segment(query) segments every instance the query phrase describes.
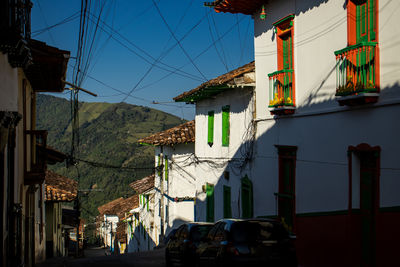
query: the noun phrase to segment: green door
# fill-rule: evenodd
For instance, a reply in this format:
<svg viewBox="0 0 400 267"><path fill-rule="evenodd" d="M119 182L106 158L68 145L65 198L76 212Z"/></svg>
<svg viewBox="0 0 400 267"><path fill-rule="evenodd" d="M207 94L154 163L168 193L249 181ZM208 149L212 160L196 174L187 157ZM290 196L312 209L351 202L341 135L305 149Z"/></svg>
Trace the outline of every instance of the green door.
<svg viewBox="0 0 400 267"><path fill-rule="evenodd" d="M206 186L206 221L209 222L214 222L214 185L210 184L207 183Z"/></svg>
<svg viewBox="0 0 400 267"><path fill-rule="evenodd" d="M287 226L289 230L293 229L294 200L294 160L290 158L282 158L282 163L281 170L279 194L278 209L279 216L284 222Z"/></svg>
<svg viewBox="0 0 400 267"><path fill-rule="evenodd" d="M231 188L228 186L224 185L223 188L223 208L224 218L230 218L232 217L231 200Z"/></svg>
<svg viewBox="0 0 400 267"><path fill-rule="evenodd" d="M363 267L368 266L375 266L375 208L377 204L377 195L376 191L378 171L377 170L377 152L364 152L360 154L360 199L361 221L361 255L362 257L361 262Z"/></svg>
<svg viewBox="0 0 400 267"><path fill-rule="evenodd" d="M376 40L376 18L375 13L376 5L375 0L367 0L363 1L360 1L360 4L357 4L356 11L356 25L357 43L364 42L372 41Z"/></svg>
<svg viewBox="0 0 400 267"><path fill-rule="evenodd" d="M242 218L252 218L253 216L253 189L251 180L246 175L241 181L241 194L242 214Z"/></svg>

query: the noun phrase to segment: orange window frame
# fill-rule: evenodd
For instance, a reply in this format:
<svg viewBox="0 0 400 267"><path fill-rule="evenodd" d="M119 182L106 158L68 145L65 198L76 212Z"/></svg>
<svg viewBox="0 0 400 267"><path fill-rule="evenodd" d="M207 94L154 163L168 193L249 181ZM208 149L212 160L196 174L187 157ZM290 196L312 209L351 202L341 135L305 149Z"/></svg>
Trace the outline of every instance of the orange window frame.
<svg viewBox="0 0 400 267"><path fill-rule="evenodd" d="M296 103L296 95L294 63L294 47L293 43L294 35L294 20L295 14L289 14L289 15L271 24L275 27L275 31L277 38L277 61L278 71L285 69L284 50L284 40L289 39L288 53L288 57L289 65L287 69L293 69L292 76L292 86L293 98L292 96L293 103Z"/></svg>

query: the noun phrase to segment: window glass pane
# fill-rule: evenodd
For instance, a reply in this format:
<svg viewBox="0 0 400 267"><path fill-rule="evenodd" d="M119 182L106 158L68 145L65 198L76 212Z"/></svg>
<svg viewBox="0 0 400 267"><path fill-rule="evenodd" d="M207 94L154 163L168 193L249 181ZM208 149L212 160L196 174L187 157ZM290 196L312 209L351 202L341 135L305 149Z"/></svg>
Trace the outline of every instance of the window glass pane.
<svg viewBox="0 0 400 267"><path fill-rule="evenodd" d="M225 240L226 238L225 229L224 231L225 225L225 223L221 223L216 232L214 240L219 242Z"/></svg>
<svg viewBox="0 0 400 267"><path fill-rule="evenodd" d="M212 225L199 225L191 228L191 232L190 237L191 235L191 240L195 242L198 241L199 241L207 235L212 227Z"/></svg>
<svg viewBox="0 0 400 267"><path fill-rule="evenodd" d="M208 237L209 239L213 239L216 232L220 224L221 223L218 223L214 225L210 231L209 230Z"/></svg>

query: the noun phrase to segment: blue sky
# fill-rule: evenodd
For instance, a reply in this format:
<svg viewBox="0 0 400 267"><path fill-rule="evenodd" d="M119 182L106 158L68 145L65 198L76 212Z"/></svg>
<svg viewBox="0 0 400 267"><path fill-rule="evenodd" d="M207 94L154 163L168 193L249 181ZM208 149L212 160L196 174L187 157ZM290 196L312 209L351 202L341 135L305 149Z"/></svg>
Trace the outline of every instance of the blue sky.
<svg viewBox="0 0 400 267"><path fill-rule="evenodd" d="M191 90L204 82L252 61L254 57L253 38L253 22L250 16L219 13L203 5L204 1L194 0L100 0L92 2L87 32L89 37L86 43L87 51L82 57L82 62L88 62L88 70L81 83L82 87L98 94L96 98L81 92L78 99L89 102L125 102L159 109L189 120L194 118L194 105L173 102L172 98L185 91ZM67 81L73 81L77 52L81 2L76 0L33 0L32 17L32 37L62 49L71 51ZM96 21L102 7L101 17L90 54L89 52L91 40L94 35ZM61 96L69 98L69 94L66 90ZM132 91L131 97L125 95ZM51 27L61 22L59 26ZM153 104L154 100L160 104ZM181 40L178 45L177 40Z"/></svg>

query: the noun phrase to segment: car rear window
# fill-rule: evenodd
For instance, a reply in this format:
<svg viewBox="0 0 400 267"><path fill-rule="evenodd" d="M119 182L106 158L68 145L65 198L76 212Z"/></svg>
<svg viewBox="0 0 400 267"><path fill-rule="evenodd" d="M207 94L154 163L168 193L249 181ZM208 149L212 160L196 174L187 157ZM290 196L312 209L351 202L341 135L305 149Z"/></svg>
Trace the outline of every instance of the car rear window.
<svg viewBox="0 0 400 267"><path fill-rule="evenodd" d="M288 237L288 234L284 227L278 223L276 223L265 221L247 221L245 222L238 222L232 225L231 233L233 241L238 242L249 242L269 240L280 240Z"/></svg>
<svg viewBox="0 0 400 267"><path fill-rule="evenodd" d="M208 233L212 226L213 225L198 225L193 227L192 226L191 233L191 240L196 241L200 241L203 237L207 236Z"/></svg>

